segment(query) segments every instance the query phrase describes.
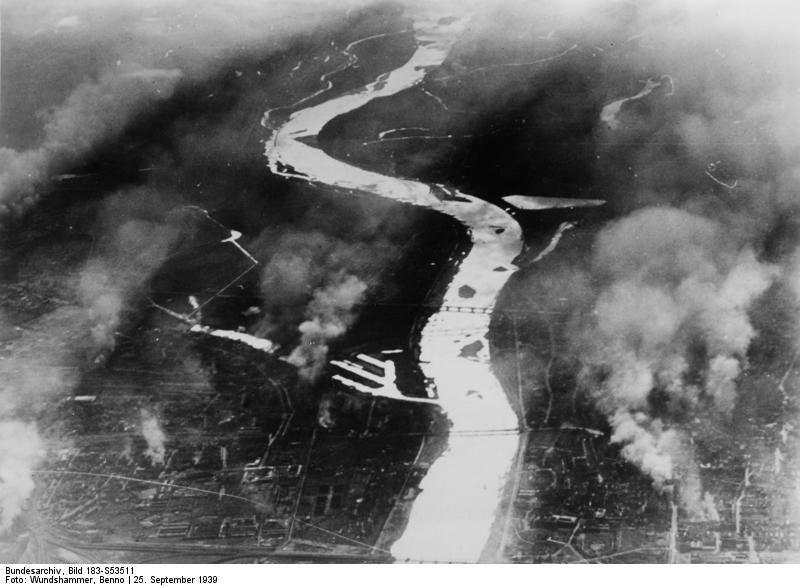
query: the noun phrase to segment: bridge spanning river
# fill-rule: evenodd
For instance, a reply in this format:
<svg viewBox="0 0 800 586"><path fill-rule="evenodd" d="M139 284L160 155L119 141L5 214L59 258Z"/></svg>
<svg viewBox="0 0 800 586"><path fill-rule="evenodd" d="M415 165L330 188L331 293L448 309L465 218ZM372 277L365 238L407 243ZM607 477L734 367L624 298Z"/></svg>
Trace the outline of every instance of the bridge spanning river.
<svg viewBox="0 0 800 586"><path fill-rule="evenodd" d="M264 151L273 173L323 186L331 186L344 193L366 193L443 213L466 226L471 239L471 249L460 261L445 290L441 304L428 319L420 337L420 367L424 375L434 381L440 404L452 423L447 449L431 466L421 485L404 533L391 549L396 559L472 562L487 558L486 545L498 514L500 503L518 451L519 434L492 434L491 430L519 428L518 420L499 382L492 371L487 338L492 311L500 291L517 268L511 263L522 251L522 232L516 220L502 208L470 195L453 190L456 197L440 199L428 184L383 175L362 169L329 156L306 139L317 136L325 124L333 118L359 108L375 98L388 97L422 82L427 70L441 64L466 23L460 20L440 18L446 14L415 15L416 51L406 63L359 90L296 111L270 136ZM345 48L347 64L358 62L353 52L359 40ZM462 351L468 344L481 349L466 356ZM466 301L459 293L465 286L473 293ZM330 88L328 78L324 75L320 85ZM267 111L262 122L266 125L271 115Z"/></svg>

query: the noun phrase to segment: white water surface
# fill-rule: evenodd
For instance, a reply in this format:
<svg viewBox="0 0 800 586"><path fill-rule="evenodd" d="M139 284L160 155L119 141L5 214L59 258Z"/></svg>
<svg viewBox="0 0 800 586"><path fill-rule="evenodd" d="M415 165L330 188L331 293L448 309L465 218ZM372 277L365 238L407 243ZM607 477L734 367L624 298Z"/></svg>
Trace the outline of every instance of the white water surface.
<svg viewBox="0 0 800 586"><path fill-rule="evenodd" d="M516 220L503 209L478 198L453 190L458 199L443 201L436 197L427 184L388 176L359 168L331 157L318 148L301 141L318 135L325 124L335 117L357 109L375 98L390 96L421 83L427 70L441 64L465 25L464 21L440 21L445 14L432 14L415 18L415 35L419 46L408 62L361 89L294 112L264 145L269 167L275 174L339 188L344 193L363 192L444 213L466 226L473 244L445 289L442 305L481 308L481 312L469 313L440 310L429 318L420 336L420 366L424 374L435 382L439 402L452 423L447 449L433 464L422 481L403 536L392 546L392 554L399 560L478 562L489 537L503 491L514 462L519 440L519 421L490 365L488 334L491 312L502 288L517 268L511 263L523 249L522 232ZM463 347L478 340L483 344L477 355L461 356ZM324 89L330 89L328 75L320 79ZM348 60L349 64L358 61L354 54ZM266 126L271 116L266 113L263 122Z"/></svg>

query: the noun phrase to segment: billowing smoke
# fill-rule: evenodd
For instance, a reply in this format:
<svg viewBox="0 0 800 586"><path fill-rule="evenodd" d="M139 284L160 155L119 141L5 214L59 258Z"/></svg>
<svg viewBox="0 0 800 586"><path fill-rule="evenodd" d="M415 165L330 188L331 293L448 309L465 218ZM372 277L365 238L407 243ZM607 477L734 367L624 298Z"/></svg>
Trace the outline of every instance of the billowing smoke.
<svg viewBox="0 0 800 586"><path fill-rule="evenodd" d="M622 453L662 485L673 478L675 465L686 462L683 433L669 425L669 420L703 404L729 416L736 402L736 383L754 333L748 313L754 301L764 293L778 273L776 267L757 260L752 248L733 239L715 221L674 208L650 208L639 210L603 229L596 238L592 269L599 286L591 320L584 321L577 333L585 386L608 415L612 430L612 441L622 443ZM662 405L657 409L652 405L653 392L663 395Z"/></svg>
<svg viewBox="0 0 800 586"><path fill-rule="evenodd" d="M586 389L609 416L613 440L622 444L622 453L661 485L672 478L678 482L681 504L692 517L711 518L716 514L703 494L686 424L696 416L729 418L736 407L740 375L748 368L747 354L757 334L751 315L757 301L787 273L787 257L770 251L768 241L784 240L780 248L798 245L792 230L777 231L779 214L796 209L795 188L786 178L797 173L797 148L783 137L786 98L786 79L756 73L747 61L766 59L776 67L773 41L742 29L740 7L723 8L720 24L702 32L690 24L708 9L652 3L636 13L630 24L645 32L644 47L625 58L655 75L670 74L670 84L651 103L657 114L625 108L619 115L619 128L599 131L600 157L621 158L631 167L632 180L610 181L634 196L627 200L611 198L619 209L646 206L606 226L596 237L590 271L598 289L592 305L593 316L575 331ZM713 67L680 62L685 50L718 55ZM656 56L647 45L664 41L674 34L675 49ZM648 30L649 18L669 12L663 31ZM624 170L611 165L600 172L605 177Z"/></svg>
<svg viewBox="0 0 800 586"><path fill-rule="evenodd" d="M16 421L0 421L0 534L6 531L20 512L25 501L34 489L34 481L32 477L32 467L37 463L43 452L43 447L35 428L31 425Z"/></svg>
<svg viewBox="0 0 800 586"><path fill-rule="evenodd" d="M178 233L175 226L128 218L115 228L106 225L98 246L98 251L76 270L63 275L60 294L70 302L34 319L23 328L5 328L12 333L5 348L8 357L0 362L0 429L4 435L0 440L1 474L13 474L14 479L3 480L0 495L3 501L3 529L18 510L18 505L32 489L32 471L43 451L35 427L25 422L21 412L33 414L72 391L79 382L83 371L112 352L126 312L142 301L137 297L145 292L149 279L168 253ZM106 210L108 218L116 218L119 207L112 197ZM136 198L135 193L126 193L123 198Z"/></svg>
<svg viewBox="0 0 800 586"><path fill-rule="evenodd" d="M520 277L521 298L535 299L536 309L569 314L559 325L569 356L563 369L578 373L578 386L605 417L623 454L662 487L677 485L683 508L695 517L715 517L695 462L700 420L723 428L735 417L744 393L755 394L754 370L785 367L796 348L783 346L789 330L797 331L800 305L787 301L798 289L797 269L800 155L795 131L800 115L796 97L800 77L795 58L800 47L788 6L781 3L648 1L600 3L577 1L536 3L508 2L486 7L473 38L457 47L450 70L433 89L453 108L457 93L476 87L495 98L490 128L510 109L513 129L536 154L534 177L526 175L532 193L603 198L611 220L599 228L584 224L562 239L555 254ZM521 172L502 146L497 159L509 158L512 171ZM453 135L470 128L447 128ZM755 351L761 363L750 364Z"/></svg>
<svg viewBox="0 0 800 586"><path fill-rule="evenodd" d="M31 442L6 444L16 451L2 455L21 482L15 487L21 503L32 487L28 480L37 461L25 450L36 445L35 428L25 424L72 391L88 370L102 366L127 328L143 315L152 280L185 236L189 219L175 211L188 201L212 208L230 207L254 233L263 228L265 166L256 131L264 108L292 99L283 81L297 61L272 58L277 51L303 49L317 26L335 27L348 21L347 8L362 5L359 1L331 6L316 1L259 3L231 0L202 6L183 0L135 3L92 0L27 2L12 0L3 3L3 91L0 115L0 219L25 234L28 227L18 220L28 211L49 226L48 213L62 214L55 198L66 198L74 215L60 227L78 221L62 251L60 236L35 236L0 255L0 263L10 259L24 268L15 284L45 281L54 304L35 305L19 328L20 317L0 315L4 335L0 368L0 425L32 436ZM316 293L336 281L327 275L336 262L317 270L293 316L292 329L306 318L305 308ZM142 416L142 434L150 437L151 460L163 462L163 434L153 418ZM346 301L333 314L341 325L350 323ZM321 317L319 322L327 333L333 329L334 318ZM321 72L303 72L315 89ZM16 509L10 504L3 512L10 520ZM76 180L84 172L98 181ZM86 191L77 198L75 186ZM291 299L282 306L295 307Z"/></svg>
<svg viewBox="0 0 800 586"><path fill-rule="evenodd" d="M114 336L120 325L124 310L130 307L136 296L143 293L153 273L161 266L179 235L179 229L174 225L132 218L126 220L107 236L106 251L90 259L81 270L77 286L80 300L89 321L92 340L99 351L107 352L113 350L115 343ZM126 193L120 197L135 199L136 193Z"/></svg>
<svg viewBox="0 0 800 586"><path fill-rule="evenodd" d="M167 439L158 419L155 415L143 407L140 411L140 431L147 444L145 452L145 456L150 460L153 466L158 466L163 465L165 461L166 449L165 443Z"/></svg>
<svg viewBox="0 0 800 586"><path fill-rule="evenodd" d="M4 334L5 350L10 356L0 361L0 535L8 529L34 488L33 470L46 451L35 424L30 423L33 414L52 397L70 390L78 380L73 353L80 353L85 335L83 313L77 306L59 308L33 321L24 329L11 327L11 322L0 313L0 325Z"/></svg>
<svg viewBox="0 0 800 586"><path fill-rule="evenodd" d="M523 111L517 120L537 119L540 125L590 133L562 141L532 133L530 142L569 159L568 174L589 178L618 218L599 231L585 267L533 278L552 285L539 303L579 290L584 292L565 331L580 374L579 383L606 418L623 455L663 486L679 480L681 505L694 516L714 518L708 495L703 493L686 422L705 412L725 420L735 410L751 347L760 334L753 318L754 307L770 289L785 283L799 291L798 228L785 219L798 211L797 86L795 26L775 6L749 12L743 3L613 2L600 9L595 2L512 3L511 18L476 18L474 29L491 40L478 47L498 45L504 61L519 62L505 71L493 108L506 108L502 96L537 92L541 85L520 83L529 63L561 54L541 69L572 91L596 84L582 94L587 102L554 104L538 92L535 98L550 107L547 124ZM12 107L23 119L40 121L16 146L0 148L0 213L26 210L47 193L55 177L124 135L125 130L190 84L203 81L243 50L277 46L295 33L326 21L326 11L288 3L222 2L197 11L183 0L138 8L97 1L72 3L16 1L4 3L4 43L37 46L37 34L57 32L69 55L96 42L101 48L78 79L69 79L59 90L32 92L32 107L4 88L3 121ZM169 255L181 232L163 218L174 198L159 189L171 174L206 198L219 168L244 163L235 150L264 107L265 96L252 91L212 133L190 116L162 134L177 146L146 186L117 193L94 237L97 247L62 279L65 304L36 317L12 336L8 349L12 358L0 364L0 439L23 435L31 440L0 454L4 524L11 520L32 488L31 473L41 443L19 412L73 388L87 364L112 351L126 317L147 291L148 282ZM261 287L265 317L257 333L288 336L294 349L288 358L311 380L321 371L330 345L352 325L370 285L388 261L392 246L361 218L333 227L335 217L322 227L304 224L285 231L269 229L250 247L262 262ZM164 463L166 437L154 415L141 411L141 427L152 463ZM491 90L491 66L451 87L479 101ZM595 117L588 123L560 124L565 109ZM31 61L4 48L4 72ZM149 198L163 199L153 213L139 214L135 203ZM488 60L482 54L478 60L451 63L454 76ZM521 143L519 161L531 152L522 133L504 141ZM602 107L627 99L609 110L613 124L601 119ZM251 88L268 82L252 73ZM225 196L239 190L223 184ZM575 169L589 157L591 167ZM455 52L469 52L468 41ZM217 102L202 102L212 111ZM452 134L471 134L469 127Z"/></svg>
<svg viewBox="0 0 800 586"><path fill-rule="evenodd" d="M302 376L310 380L315 379L324 367L328 352L328 343L343 335L356 318L355 306L361 301L367 288L366 284L353 275L340 273L332 276L329 283L324 287L315 291L312 299L306 309L306 320L298 326L301 336L300 343L289 356L289 361L298 367Z"/></svg>
<svg viewBox="0 0 800 586"><path fill-rule="evenodd" d="M73 90L64 103L44 113L43 138L38 148L20 151L0 147L0 210L23 211L35 203L41 190L45 189L52 176L62 172L77 163L99 146L120 136L132 119L156 102L170 97L181 75L180 70L139 69L126 72L105 72L98 81L85 81Z"/></svg>
<svg viewBox="0 0 800 586"><path fill-rule="evenodd" d="M299 367L301 375L308 380L313 380L320 374L328 354L330 342L342 336L354 322L358 315L358 304L362 302L370 286L378 282L396 247L368 221L353 223L348 238L357 237L355 241L336 235L334 230L293 230L278 234L271 230L265 230L253 246L262 257L267 257L261 276L261 290L265 312L264 318L257 328L260 333L271 338L282 338L293 347L288 360Z"/></svg>
<svg viewBox="0 0 800 586"><path fill-rule="evenodd" d="M79 1L66 5L58 0L30 3L11 0L3 5L4 81L3 119L13 139L28 148L0 147L0 216L29 209L48 189L53 180L86 157L124 134L141 116L171 97L179 86L209 78L235 56L258 50L266 54L286 44L296 33L309 31L330 19L333 9L313 0L298 3L280 2L267 5L237 0L204 5L202 10L187 0L142 3Z"/></svg>

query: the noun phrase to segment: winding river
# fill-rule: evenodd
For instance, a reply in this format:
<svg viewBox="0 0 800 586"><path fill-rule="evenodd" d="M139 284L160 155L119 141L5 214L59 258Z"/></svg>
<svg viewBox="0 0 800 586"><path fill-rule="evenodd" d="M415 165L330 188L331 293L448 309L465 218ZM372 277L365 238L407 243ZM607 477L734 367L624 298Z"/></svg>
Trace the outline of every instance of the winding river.
<svg viewBox="0 0 800 586"><path fill-rule="evenodd" d="M514 463L520 437L517 417L491 368L487 336L493 307L501 290L516 269L512 262L522 250L522 233L517 221L502 209L481 199L452 190L451 197L438 198L427 184L378 174L330 157L320 149L302 140L317 136L325 124L333 118L359 108L375 98L390 96L420 83L429 68L441 65L464 26L463 21L451 22L440 14L415 17L417 48L409 61L363 88L294 112L272 135L264 146L270 169L276 174L334 187L345 193L367 193L444 213L466 226L471 238L471 249L461 260L445 291L441 308L428 319L420 338L420 366L425 376L435 381L439 402L452 423L446 451L432 465L422 481L404 533L392 547L392 555L399 560L476 562L481 558L499 511L502 494ZM344 50L349 63L353 61L352 50L359 40ZM477 308L475 312L451 311L453 306ZM267 125L271 113L267 111L261 124ZM472 352L461 351L469 344Z"/></svg>

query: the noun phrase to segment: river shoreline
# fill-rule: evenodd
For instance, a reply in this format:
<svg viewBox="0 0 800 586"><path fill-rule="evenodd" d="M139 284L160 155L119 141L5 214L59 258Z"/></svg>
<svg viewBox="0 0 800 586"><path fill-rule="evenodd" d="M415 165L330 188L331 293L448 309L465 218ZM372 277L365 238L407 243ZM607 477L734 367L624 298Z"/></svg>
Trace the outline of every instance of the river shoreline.
<svg viewBox="0 0 800 586"><path fill-rule="evenodd" d="M421 492L411 510L406 530L391 549L396 558L435 561L478 561L487 542L518 446L518 420L490 366L488 335L491 314L500 291L516 269L512 262L522 250L522 229L507 212L483 200L455 191L445 198L433 192L429 186L417 182L379 175L331 158L308 140L318 135L324 125L338 115L349 112L378 97L388 97L423 80L426 71L442 63L463 25L429 16L417 22L418 49L406 64L382 76L358 92L346 94L293 113L266 143L265 153L274 174L351 192L365 192L444 213L467 227L472 243L468 251L460 251L441 301L443 309L430 315L421 331L419 360L424 375L436 384L437 399L452 423L448 449L435 461L421 482ZM271 117L268 111L262 123L266 125ZM469 311L455 311L450 308L466 307ZM477 349L467 354L468 347Z"/></svg>

